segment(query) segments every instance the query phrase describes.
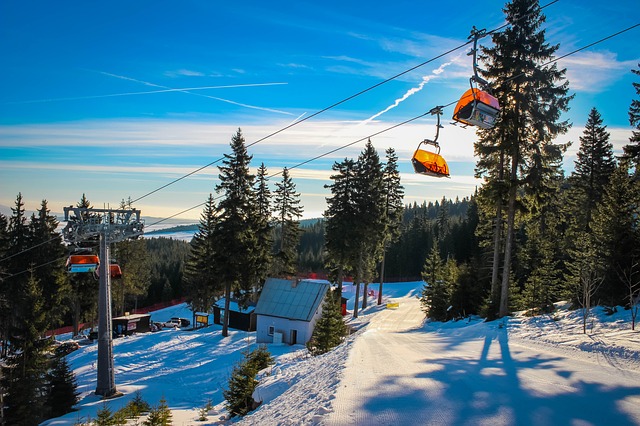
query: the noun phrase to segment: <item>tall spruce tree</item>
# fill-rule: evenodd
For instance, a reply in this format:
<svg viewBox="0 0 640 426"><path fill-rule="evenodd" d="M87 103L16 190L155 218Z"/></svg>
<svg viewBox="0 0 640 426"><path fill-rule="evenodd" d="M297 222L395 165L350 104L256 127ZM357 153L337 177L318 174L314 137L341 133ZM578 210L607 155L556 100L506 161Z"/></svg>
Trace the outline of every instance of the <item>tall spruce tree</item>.
<svg viewBox="0 0 640 426"><path fill-rule="evenodd" d="M382 296L386 258L386 253L388 246L398 238L400 234L400 227L402 223L404 187L401 185L400 174L398 168L398 157L393 148L389 148L385 151L386 157L386 161L383 171L383 188L384 208L383 213L386 227L384 235L382 258L380 265L380 282L377 303L379 306L382 302Z"/></svg>
<svg viewBox="0 0 640 426"><path fill-rule="evenodd" d="M46 200L42 200L40 209L32 215L29 226L30 232L29 246L33 248L29 251L31 263L37 267L33 272L37 281L41 283L43 296L45 303L45 311L48 317L48 322L53 326L58 326L62 323L62 319L67 310L67 305L63 303L70 290L69 278L64 270L65 250L61 235L57 230L59 223L55 216L51 215Z"/></svg>
<svg viewBox="0 0 640 426"><path fill-rule="evenodd" d="M48 367L45 351L51 343L48 339L41 339L45 332L49 328L41 286L31 271L26 281L18 293L14 294L12 298L17 306L14 312L14 320L10 330L11 342L11 353L6 359L6 366L2 367L2 386L5 393L4 402L6 406L4 421L8 424L29 426L37 424L46 417L46 405L47 389L46 374Z"/></svg>
<svg viewBox="0 0 640 426"><path fill-rule="evenodd" d="M195 312L209 312L216 297L224 292L218 277L216 265L213 260L215 256L215 244L213 235L218 222L216 206L212 194L210 194L205 205L199 222L198 229L190 243L190 253L185 265L184 284L184 292L187 298L187 302L192 310L195 324Z"/></svg>
<svg viewBox="0 0 640 426"><path fill-rule="evenodd" d="M288 169L285 167L282 173L282 181L276 183L274 206L274 216L280 230L280 243L279 248L275 256L275 268L274 272L276 276L283 277L295 275L297 271L297 250L301 233L299 220L302 215L302 207L300 204L300 194L296 192L296 186L290 176Z"/></svg>
<svg viewBox="0 0 640 426"><path fill-rule="evenodd" d="M514 240L516 213L521 189L527 189L532 192L545 186L539 184L549 178L549 173L553 173L553 168L548 167L549 163L555 163L563 150L553 147L553 139L567 130L570 124L566 121L560 121L561 114L569 108L568 83L564 81L565 70L559 70L555 64L547 65L560 46L548 44L545 40L545 32L541 27L545 20L537 0L514 0L505 6L506 21L510 25L503 31L492 34L493 47L484 49L483 57L487 66L483 75L490 80L496 96L501 106L500 117L493 129L479 132L480 138L476 149L479 155L492 159L492 171L485 176L498 180L499 186L505 185L506 191L497 191L496 202L506 193L506 229L502 267L503 271L501 284L499 316L508 314L510 275L514 250ZM478 148L493 145L496 149L486 152ZM508 170L508 176L503 173Z"/></svg>
<svg viewBox="0 0 640 426"><path fill-rule="evenodd" d="M358 219L354 201L354 197L356 181L356 162L345 158L341 163L336 162L332 167L334 174L329 177L334 182L324 187L330 189L332 195L327 200L327 209L324 214L326 224L325 229L326 267L337 284L339 294L342 294L342 285L344 276L352 271L349 262L354 250L354 233Z"/></svg>
<svg viewBox="0 0 640 426"><path fill-rule="evenodd" d="M422 308L428 318L438 321L442 321L446 320L451 295L449 283L445 279L445 273L442 259L440 256L437 242L434 242L431 250L424 263L424 267L422 273L422 278L425 282L420 300Z"/></svg>
<svg viewBox="0 0 640 426"><path fill-rule="evenodd" d="M256 176L255 188L257 207L256 223L255 227L257 242L256 249L257 269L262 272L259 278L259 285L261 289L267 277L268 271L270 271L273 260L272 249L272 243L273 239L272 235L271 212L271 192L268 185L267 168L262 162Z"/></svg>
<svg viewBox="0 0 640 426"><path fill-rule="evenodd" d="M625 155L630 159L635 167L635 172L636 174L640 173L640 93L640 82L632 82L633 86L635 90L636 94L639 98L632 100L628 113L630 125L635 128L629 140L630 144L626 145L624 148ZM630 71L640 77L640 63L638 65L639 68Z"/></svg>
<svg viewBox="0 0 640 426"><path fill-rule="evenodd" d="M231 294L242 303L246 303L246 299L259 284L260 273L256 247L258 242L256 233L252 226L256 223L257 209L257 204L253 187L254 177L249 170L249 165L252 158L247 152L245 145L245 140L239 128L231 141L232 154L225 154L222 164L219 168L219 178L220 182L216 187L216 191L222 197L218 204L217 211L218 222L214 229L213 238L215 244L213 260L218 267L218 278L224 287L225 301L225 312L229 312ZM224 315L222 336L228 337L228 315Z"/></svg>
<svg viewBox="0 0 640 426"><path fill-rule="evenodd" d="M368 285L374 278L377 264L380 260L384 251L385 231L386 226L385 215L383 169L379 156L373 145L369 140L360 154L356 164L356 174L354 200L357 218L354 243L356 250L350 260L354 274L354 279L356 286L356 297L354 311L354 318L358 313L358 299L360 282L364 283L362 306L363 310L367 305Z"/></svg>
<svg viewBox="0 0 640 426"><path fill-rule="evenodd" d="M65 356L54 359L52 367L48 374L48 396L46 404L49 410L50 417L59 417L69 412L73 411L73 407L78 401L79 391L78 393L76 377L74 373L70 368Z"/></svg>
<svg viewBox="0 0 640 426"><path fill-rule="evenodd" d="M1 289L3 298L6 302L0 315L0 321L3 325L2 348L2 356L7 355L8 344L12 339L12 330L15 325L15 319L18 312L22 307L19 300L29 280L28 268L36 265L29 257L28 251L31 235L25 212L24 201L20 192L15 200L15 207L11 208L12 214L9 218L7 229L7 255L4 264L9 275L5 279Z"/></svg>
<svg viewBox="0 0 640 426"><path fill-rule="evenodd" d="M571 186L570 194L572 205L572 212L571 216L575 222L572 227L590 233L593 212L600 201L611 176L615 168L615 160L613 154L613 146L609 139L610 135L606 130L598 110L594 108L590 111L583 135L580 139L580 145L575 163L575 168L569 179Z"/></svg>

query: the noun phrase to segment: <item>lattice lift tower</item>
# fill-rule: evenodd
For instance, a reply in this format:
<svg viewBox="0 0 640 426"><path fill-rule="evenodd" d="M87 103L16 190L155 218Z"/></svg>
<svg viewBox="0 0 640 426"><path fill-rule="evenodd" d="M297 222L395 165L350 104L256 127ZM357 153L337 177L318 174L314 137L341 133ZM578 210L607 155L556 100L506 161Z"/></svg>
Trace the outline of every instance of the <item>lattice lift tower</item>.
<svg viewBox="0 0 640 426"><path fill-rule="evenodd" d="M67 224L63 230L63 236L66 241L72 244L98 238L100 243L99 262L98 335L97 385L95 394L108 398L118 394L115 384L114 366L112 344L111 282L109 266L110 262L110 244L128 239L137 238L143 234L144 225L140 218L140 211L135 209L102 209L75 207L64 207L65 220Z"/></svg>

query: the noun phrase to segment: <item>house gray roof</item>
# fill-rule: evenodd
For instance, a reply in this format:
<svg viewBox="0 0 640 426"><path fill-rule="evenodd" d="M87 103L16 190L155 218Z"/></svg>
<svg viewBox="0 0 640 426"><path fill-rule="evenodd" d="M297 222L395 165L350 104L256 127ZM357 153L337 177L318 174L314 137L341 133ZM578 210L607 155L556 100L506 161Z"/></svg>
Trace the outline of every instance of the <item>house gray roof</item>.
<svg viewBox="0 0 640 426"><path fill-rule="evenodd" d="M296 280L269 278L265 283L255 310L256 315L264 315L304 321L310 321L318 308L330 286L328 283L324 283L307 280L303 280L296 283Z"/></svg>
<svg viewBox="0 0 640 426"><path fill-rule="evenodd" d="M254 311L256 305L250 305L243 307L240 306L236 300L230 299L229 310L231 311L243 313L250 313ZM223 297L216 301L214 305L221 309L225 309L225 298Z"/></svg>

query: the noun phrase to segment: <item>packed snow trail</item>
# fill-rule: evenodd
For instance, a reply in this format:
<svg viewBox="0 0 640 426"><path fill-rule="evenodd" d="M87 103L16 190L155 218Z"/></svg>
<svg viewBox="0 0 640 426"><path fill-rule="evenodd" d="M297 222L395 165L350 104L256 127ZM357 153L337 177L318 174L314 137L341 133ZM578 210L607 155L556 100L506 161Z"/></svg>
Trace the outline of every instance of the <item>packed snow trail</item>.
<svg viewBox="0 0 640 426"><path fill-rule="evenodd" d="M399 309L380 311L371 321L367 329L353 344L329 414L320 422L326 426L367 425L617 425L640 424L640 375L638 371L621 369L611 364L604 365L564 356L561 350L554 352L552 347L538 347L534 341L509 338L507 327L500 327L501 322L472 324L463 328L437 329L448 327L440 323L423 325L424 315L415 296L399 299Z"/></svg>

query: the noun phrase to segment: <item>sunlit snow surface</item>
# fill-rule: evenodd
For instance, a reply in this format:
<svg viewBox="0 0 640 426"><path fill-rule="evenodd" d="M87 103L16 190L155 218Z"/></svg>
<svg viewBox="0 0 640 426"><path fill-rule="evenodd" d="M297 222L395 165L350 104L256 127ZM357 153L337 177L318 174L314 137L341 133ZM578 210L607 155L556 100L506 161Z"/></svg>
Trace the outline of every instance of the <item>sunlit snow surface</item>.
<svg viewBox="0 0 640 426"><path fill-rule="evenodd" d="M125 395L107 402L113 411L125 405L139 389L145 400L154 405L164 396L172 410L174 425L248 424L257 425L348 425L396 424L401 425L561 425L640 424L640 332L630 330L630 312L621 308L610 317L597 307L584 335L579 311L569 311L566 304L559 304L556 313L530 318L519 314L501 321L485 322L478 318L446 323L425 322L416 296L420 294L422 282L384 284L383 306L376 306L374 297L369 298L370 306L349 322L355 331L342 345L326 355L310 357L303 346L268 345L277 363L261 373L254 397L264 403L244 419L228 418L222 394L234 363L243 357L243 350L255 348L255 333L231 330L228 338L221 337L221 327L216 325L194 331L168 329L114 340L116 386ZM95 394L97 344L93 343L67 356L77 376L81 395L78 411L44 423L50 425L71 425L88 416L94 417L103 402ZM191 313L184 304L152 313L152 321L163 321L175 316L191 319ZM197 421L199 409L205 406L208 399L214 404L205 421ZM348 309L353 309L354 287L346 284L343 295L350 298ZM391 300L400 304L398 310L385 309L385 303Z"/></svg>

